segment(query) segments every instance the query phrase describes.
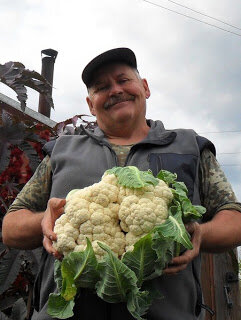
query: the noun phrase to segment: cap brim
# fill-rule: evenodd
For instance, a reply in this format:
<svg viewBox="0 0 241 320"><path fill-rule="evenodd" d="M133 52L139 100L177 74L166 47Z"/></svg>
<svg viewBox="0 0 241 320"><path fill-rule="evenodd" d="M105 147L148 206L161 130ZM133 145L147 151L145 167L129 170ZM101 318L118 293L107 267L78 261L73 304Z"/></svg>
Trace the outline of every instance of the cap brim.
<svg viewBox="0 0 241 320"><path fill-rule="evenodd" d="M133 51L128 48L115 48L117 49L112 49L105 52L99 55L89 62L84 69L82 73L82 79L86 86L88 87L90 86L93 79L94 72L99 68L104 65L107 64L114 62L121 62L125 63L130 66L137 69L137 64L135 55Z"/></svg>

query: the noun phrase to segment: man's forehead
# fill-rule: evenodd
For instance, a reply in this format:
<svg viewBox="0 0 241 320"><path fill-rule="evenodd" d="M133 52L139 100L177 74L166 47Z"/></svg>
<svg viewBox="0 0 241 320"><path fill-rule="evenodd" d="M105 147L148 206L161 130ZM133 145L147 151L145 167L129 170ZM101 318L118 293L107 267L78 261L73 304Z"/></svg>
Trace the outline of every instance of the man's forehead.
<svg viewBox="0 0 241 320"><path fill-rule="evenodd" d="M128 65L124 63L114 62L116 63L110 63L100 67L94 72L93 77L92 85L103 80L109 76L121 77L122 76L127 75L134 72L133 68Z"/></svg>

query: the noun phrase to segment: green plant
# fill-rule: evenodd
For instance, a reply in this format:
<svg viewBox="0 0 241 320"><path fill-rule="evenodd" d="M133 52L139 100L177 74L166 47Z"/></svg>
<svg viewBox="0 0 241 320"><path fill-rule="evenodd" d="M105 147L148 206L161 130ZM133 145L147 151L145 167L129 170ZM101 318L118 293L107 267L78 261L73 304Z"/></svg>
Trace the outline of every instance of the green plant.
<svg viewBox="0 0 241 320"><path fill-rule="evenodd" d="M26 251L10 249L3 245L1 236L2 220L4 215L20 190L32 175L43 156L41 149L42 145L46 142L53 133L43 126L34 122L20 121L3 110L0 115L0 319L19 319L17 320L29 319L31 314L31 304L33 283L39 263L39 250ZM51 95L51 86L46 79L36 72L26 69L22 63L10 61L0 66L0 81L7 85L16 92L21 108L24 112L26 107L27 93L27 86L43 94L46 99L47 104L53 107L53 103Z"/></svg>
<svg viewBox="0 0 241 320"><path fill-rule="evenodd" d="M17 98L20 102L22 111L25 111L26 105L27 95L27 91L26 87L29 87L35 90L44 95L47 103L49 105L53 108L54 107L52 98L51 93L52 88L49 82L41 75L35 71L31 71L25 68L23 64L19 62L14 62L10 61L2 65L0 63L0 81L14 90L17 94Z"/></svg>
<svg viewBox="0 0 241 320"><path fill-rule="evenodd" d="M18 193L30 178L43 157L41 146L49 140L51 133L47 128L40 124L29 122L21 122L16 118L3 111L0 117L0 191L0 229L1 231L2 220L9 207ZM39 250L28 251L12 249L7 248L2 242L1 233L0 234L0 305L1 317L5 320L4 315L10 319L16 319L20 320L31 317L31 304L32 290L40 259L40 254Z"/></svg>

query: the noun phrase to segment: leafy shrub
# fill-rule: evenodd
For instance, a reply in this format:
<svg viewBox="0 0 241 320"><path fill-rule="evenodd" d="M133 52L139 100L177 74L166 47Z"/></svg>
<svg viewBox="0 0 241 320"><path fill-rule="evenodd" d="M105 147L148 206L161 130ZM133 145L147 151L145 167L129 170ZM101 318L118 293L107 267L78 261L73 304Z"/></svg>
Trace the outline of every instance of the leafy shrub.
<svg viewBox="0 0 241 320"><path fill-rule="evenodd" d="M30 178L43 157L42 146L55 133L43 125L29 122L20 122L18 119L3 111L0 117L0 218L0 227L1 229L3 217L18 193ZM32 289L40 258L40 249L30 251L11 249L7 248L2 242L1 233L0 234L0 319L29 319L31 314L31 309Z"/></svg>

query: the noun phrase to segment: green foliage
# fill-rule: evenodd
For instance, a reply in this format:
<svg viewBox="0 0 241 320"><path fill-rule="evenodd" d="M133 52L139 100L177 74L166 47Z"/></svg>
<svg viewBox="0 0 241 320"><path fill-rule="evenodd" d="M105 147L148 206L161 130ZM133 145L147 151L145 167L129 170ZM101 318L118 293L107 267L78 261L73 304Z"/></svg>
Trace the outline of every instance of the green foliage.
<svg viewBox="0 0 241 320"><path fill-rule="evenodd" d="M49 297L48 306L47 311L52 317L60 319L66 319L73 316L74 315L73 310L74 304L74 300L65 300L60 293L56 294L52 293Z"/></svg>
<svg viewBox="0 0 241 320"><path fill-rule="evenodd" d="M174 241L182 245L186 248L190 250L193 248L192 243L191 243L189 234L187 232L183 223L181 210L179 210L177 206L172 206L169 210L169 216L164 223L163 223L155 228L154 231L164 240L166 239ZM180 254L178 251L176 255ZM178 209L176 210L174 212L174 209Z"/></svg>
<svg viewBox="0 0 241 320"><path fill-rule="evenodd" d="M17 98L20 102L22 111L25 111L26 105L27 95L27 91L26 87L29 87L35 90L44 95L45 98L48 105L54 108L53 104L52 95L51 96L52 91L52 87L48 81L41 75L38 72L25 69L25 67L22 63L18 62L14 62L10 61L2 65L0 63L0 81L14 90L17 94Z"/></svg>
<svg viewBox="0 0 241 320"><path fill-rule="evenodd" d="M44 143L47 141L41 138L36 133L35 123L28 123L20 122L17 118L12 116L3 110L0 116L0 142L1 140L0 149L0 174L8 167L10 159L10 154L13 147L18 147L27 157L32 170L35 171L36 168L40 161L39 155L33 145L33 143Z"/></svg>
<svg viewBox="0 0 241 320"><path fill-rule="evenodd" d="M176 181L177 177L177 175L172 173L165 170L161 170L158 174L157 177L165 182L171 187L172 187L172 191L174 196L173 203L173 209L172 207L169 209L175 213L181 211L182 219L185 223L192 220L192 219L196 220L202 217L202 216L206 211L206 210L203 206L193 205L187 195L188 191L186 185L182 182L180 182Z"/></svg>
<svg viewBox="0 0 241 320"><path fill-rule="evenodd" d="M140 287L144 280L148 279L152 273L153 269L153 263L157 258L157 254L155 248L153 248L154 243L152 242L152 238L153 238L151 234L147 234L134 244L134 248L132 252L126 252L122 260L124 264L134 271L137 277L138 281L137 285L138 284Z"/></svg>
<svg viewBox="0 0 241 320"><path fill-rule="evenodd" d="M115 174L117 178L119 184L123 186L128 188L135 189L142 188L150 184L154 185L154 186L158 184L158 179L154 177L151 171L142 171L138 170L138 168L134 166L129 166L125 167L115 167L106 171L109 174Z"/></svg>
<svg viewBox="0 0 241 320"><path fill-rule="evenodd" d="M41 152L41 146L50 138L50 132L44 126L31 122L23 122L7 113L3 111L0 115L0 165L0 226L5 213L23 186L30 178L43 156ZM0 236L0 312L3 319L29 319L31 312L31 303L27 311L27 300L31 301L32 291L34 280L38 269L40 258L40 250L27 251L23 250L9 249L3 244ZM24 163L23 158L29 161ZM23 177L23 169L25 174Z"/></svg>

